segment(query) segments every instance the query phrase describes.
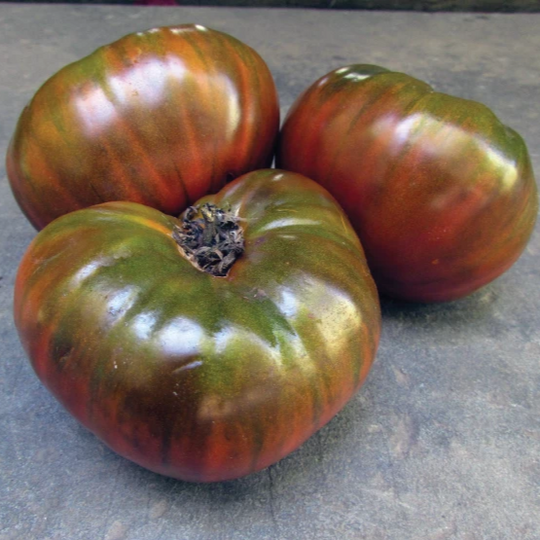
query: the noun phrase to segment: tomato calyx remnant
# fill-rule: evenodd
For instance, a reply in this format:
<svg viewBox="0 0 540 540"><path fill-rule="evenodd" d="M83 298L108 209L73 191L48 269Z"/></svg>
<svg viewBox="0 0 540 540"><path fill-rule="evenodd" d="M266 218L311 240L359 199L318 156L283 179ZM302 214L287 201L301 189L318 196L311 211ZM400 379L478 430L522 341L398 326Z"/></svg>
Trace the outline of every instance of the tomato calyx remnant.
<svg viewBox="0 0 540 540"><path fill-rule="evenodd" d="M206 203L199 206L191 206L185 211L180 225L175 226L172 234L174 239L180 247L188 260L198 269L218 277L224 277L237 259L244 251L244 243L243 230L238 223L238 217L210 203Z"/></svg>

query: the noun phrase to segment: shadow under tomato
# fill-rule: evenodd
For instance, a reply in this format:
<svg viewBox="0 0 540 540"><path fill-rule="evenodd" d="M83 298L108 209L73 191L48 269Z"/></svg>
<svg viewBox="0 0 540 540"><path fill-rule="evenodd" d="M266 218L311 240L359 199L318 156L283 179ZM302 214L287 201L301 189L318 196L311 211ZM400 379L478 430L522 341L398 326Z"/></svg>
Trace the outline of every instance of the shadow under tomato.
<svg viewBox="0 0 540 540"><path fill-rule="evenodd" d="M385 319L406 319L412 322L423 323L427 321L431 323L456 326L465 325L469 326L472 321L482 321L490 318L494 306L505 295L501 283L492 283L470 295L461 299L448 302L432 303L421 303L398 300L382 295L380 298L383 323Z"/></svg>

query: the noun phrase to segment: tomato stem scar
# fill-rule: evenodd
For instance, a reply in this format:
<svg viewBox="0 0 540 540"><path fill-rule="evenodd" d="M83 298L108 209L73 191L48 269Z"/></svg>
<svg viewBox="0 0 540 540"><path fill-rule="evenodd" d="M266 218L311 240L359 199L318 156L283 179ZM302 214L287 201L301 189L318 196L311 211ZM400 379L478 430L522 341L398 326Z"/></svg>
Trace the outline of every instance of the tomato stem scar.
<svg viewBox="0 0 540 540"><path fill-rule="evenodd" d="M174 227L172 235L186 257L197 269L218 277L225 277L234 263L244 252L244 243L243 228L238 224L239 218L233 214L209 203L197 206L190 206L181 217L181 224Z"/></svg>

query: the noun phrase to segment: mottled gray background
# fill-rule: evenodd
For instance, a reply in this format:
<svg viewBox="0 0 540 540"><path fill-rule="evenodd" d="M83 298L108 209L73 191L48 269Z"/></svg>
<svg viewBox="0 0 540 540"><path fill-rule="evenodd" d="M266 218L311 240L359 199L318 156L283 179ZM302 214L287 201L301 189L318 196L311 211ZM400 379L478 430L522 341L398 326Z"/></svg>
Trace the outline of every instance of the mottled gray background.
<svg viewBox="0 0 540 540"><path fill-rule="evenodd" d="M306 8L329 9L403 10L426 11L447 11L514 12L540 12L540 0L16 0L28 3L114 4L157 5L176 5L221 6L282 7L301 7ZM14 0L6 0L10 2Z"/></svg>
<svg viewBox="0 0 540 540"><path fill-rule="evenodd" d="M155 475L113 454L65 413L35 378L19 344L11 317L12 290L17 264L34 233L13 202L2 163L0 167L0 335L0 540L259 540L334 539L375 540L540 540L540 312L540 236L537 231L521 260L503 277L467 299L443 305L424 306L383 301L383 335L377 360L365 387L333 421L295 453L269 469L237 481L211 485L188 484ZM256 48L268 63L277 81L284 113L300 90L329 70L351 62L378 63L426 79L440 90L484 101L527 139L536 171L540 171L540 15L431 14L257 9L94 7L86 6L25 6L0 4L0 153L4 153L20 110L42 82L60 67L129 32L163 24L197 22L231 33Z"/></svg>

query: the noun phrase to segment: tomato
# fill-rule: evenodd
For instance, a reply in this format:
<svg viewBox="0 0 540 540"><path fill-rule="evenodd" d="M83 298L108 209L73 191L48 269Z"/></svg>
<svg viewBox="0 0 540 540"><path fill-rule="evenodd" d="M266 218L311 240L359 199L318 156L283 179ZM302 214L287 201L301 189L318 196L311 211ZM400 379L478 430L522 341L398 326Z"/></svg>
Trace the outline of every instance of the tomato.
<svg viewBox="0 0 540 540"><path fill-rule="evenodd" d="M170 214L177 215L201 196L218 191L226 182L246 172L270 165L279 126L279 109L276 89L269 68L254 50L228 35L196 24L153 29L129 35L60 70L42 86L22 113L7 154L7 172L16 200L33 225L39 229L57 217L71 211L110 200L128 200L148 205Z"/></svg>
<svg viewBox="0 0 540 540"><path fill-rule="evenodd" d="M16 280L14 306L16 327L37 375L68 411L118 453L156 472L191 481L214 481L234 478L262 469L291 452L336 414L362 384L374 359L380 332L380 312L377 293L356 234L338 204L322 187L301 175L270 169L244 174L215 195L205 197L179 219L133 202L109 202L61 216L38 234L22 260ZM186 230L187 219L210 203L237 221L224 227L227 235L236 227L242 230L244 250L222 278L194 266L179 239L188 237L201 226L195 219Z"/></svg>
<svg viewBox="0 0 540 540"><path fill-rule="evenodd" d="M283 127L279 147L278 166L309 176L327 188L343 207L360 237L373 276L381 292L406 300L430 302L451 300L467 295L491 281L509 268L521 254L532 232L538 209L537 190L526 146L519 134L499 121L489 108L479 103L436 92L427 84L407 75L371 65L354 65L338 69L321 78L300 96L290 110Z"/></svg>

